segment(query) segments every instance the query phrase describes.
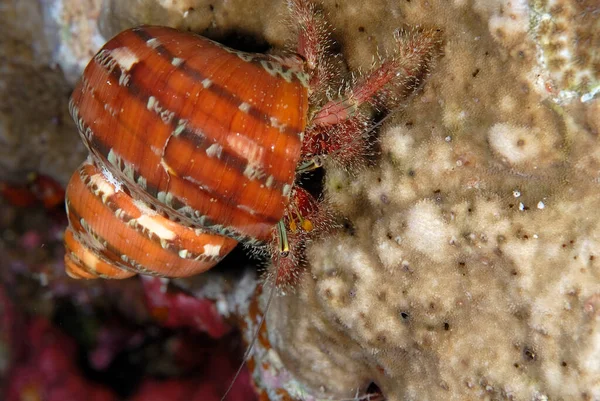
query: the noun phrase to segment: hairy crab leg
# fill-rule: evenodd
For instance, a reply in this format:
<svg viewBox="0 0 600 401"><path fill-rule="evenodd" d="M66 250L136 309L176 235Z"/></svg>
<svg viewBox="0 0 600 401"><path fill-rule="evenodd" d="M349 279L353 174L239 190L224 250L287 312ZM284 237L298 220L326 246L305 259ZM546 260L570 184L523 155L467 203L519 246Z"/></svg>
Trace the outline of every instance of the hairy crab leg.
<svg viewBox="0 0 600 401"><path fill-rule="evenodd" d="M395 38L398 45L398 50L394 55L379 66L367 74L342 98L328 102L313 118L312 124L319 126L330 126L352 117L363 103L375 101L375 97L386 90L387 86L395 86L404 85L409 79L417 77L427 67L435 52L436 45L439 41L437 32L432 30L426 30L418 33L410 33L406 35L396 31Z"/></svg>

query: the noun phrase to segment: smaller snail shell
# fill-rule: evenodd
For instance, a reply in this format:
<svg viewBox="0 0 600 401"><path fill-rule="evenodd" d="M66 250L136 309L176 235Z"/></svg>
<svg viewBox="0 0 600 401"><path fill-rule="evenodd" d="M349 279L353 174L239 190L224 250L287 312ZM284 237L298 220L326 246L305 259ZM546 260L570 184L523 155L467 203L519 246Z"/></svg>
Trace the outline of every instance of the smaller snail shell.
<svg viewBox="0 0 600 401"><path fill-rule="evenodd" d="M120 185L107 169L98 168L89 158L71 179L67 189L66 200L67 212L70 225L65 235L66 254L65 263L68 274L75 278L125 278L140 273L173 277L189 276L203 272L218 263L238 243L231 238L184 226L161 215L148 204L140 200L133 199L126 188Z"/></svg>

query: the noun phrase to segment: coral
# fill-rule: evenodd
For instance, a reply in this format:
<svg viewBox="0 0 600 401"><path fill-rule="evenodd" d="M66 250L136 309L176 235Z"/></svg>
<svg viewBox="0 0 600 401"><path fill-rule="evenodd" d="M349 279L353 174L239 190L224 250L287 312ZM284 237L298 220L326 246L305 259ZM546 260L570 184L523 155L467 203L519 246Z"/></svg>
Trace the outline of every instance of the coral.
<svg viewBox="0 0 600 401"><path fill-rule="evenodd" d="M221 337L231 330L231 327L224 322L222 317L219 313L215 302L207 298L197 297L183 293L177 293L171 294L167 292L167 283L159 278L149 277L142 277L147 303L152 315L159 321L162 326L174 328L181 327L190 327L199 332L205 332L215 339Z"/></svg>
<svg viewBox="0 0 600 401"><path fill-rule="evenodd" d="M533 34L540 49L540 61L547 70L552 81L556 88L556 97L561 98L581 97L582 101L589 100L600 91L600 55L597 50L600 46L600 21L598 17L598 3L593 1L536 1L532 3Z"/></svg>
<svg viewBox="0 0 600 401"><path fill-rule="evenodd" d="M232 360L228 347L213 344L209 350L198 347L198 338L174 337L168 342L171 353L179 367L186 363L201 373L193 377L179 378L170 378L163 380L147 377L137 387L131 397L120 397L99 383L95 383L85 377L78 366L77 345L72 338L62 333L46 319L38 317L22 325L15 325L15 320L9 327L13 332L19 327L23 332L14 338L11 345L14 359L7 376L6 387L2 393L7 401L28 400L78 400L111 401L119 399L137 401L162 400L219 400L228 383L227 379L231 377L238 362ZM228 400L247 401L254 400L248 374L243 374L232 390ZM123 338L131 337L130 333L123 332L122 328L112 326L108 331L113 338L119 332ZM98 353L107 354L105 350L94 352L97 363ZM155 365L166 365L169 361L162 360ZM2 299L3 307L7 306L6 300ZM164 359L169 355L161 355ZM140 344L141 337L137 336ZM100 367L95 363L94 368Z"/></svg>
<svg viewBox="0 0 600 401"><path fill-rule="evenodd" d="M593 98L597 69L593 62L598 47L578 46L580 53L587 49L592 63L569 62L569 68L579 69L573 76L590 78L574 84L549 66L543 57L549 57L538 10L524 2L429 2L403 3L396 9L407 25L432 24L440 28L444 36L444 55L421 90L381 131L381 153L374 167L354 175L330 166L327 170L325 193L335 209L347 217L346 231L314 243L308 248L309 272L301 277L295 293L274 299L267 317L267 329L257 351L267 369L254 375L271 390L270 399L279 399L283 389L297 399L357 397L378 388L387 400L541 399L600 400L599 329L597 314L600 274L597 261L600 250L598 100ZM586 25L572 25L573 35L596 37L595 18ZM584 6L577 2L564 2L563 10ZM596 15L600 10L589 3L585 15ZM560 96L561 90L575 90L579 96Z"/></svg>
<svg viewBox="0 0 600 401"><path fill-rule="evenodd" d="M7 401L15 401L29 399L35 399L52 401L70 399L75 400L112 401L118 399L111 392L87 381L77 371L75 360L76 346L67 338L50 325L48 321L42 318L38 318L28 324L24 337L20 337L24 349L26 344L31 345L24 355L20 355L17 363L12 367L5 396Z"/></svg>

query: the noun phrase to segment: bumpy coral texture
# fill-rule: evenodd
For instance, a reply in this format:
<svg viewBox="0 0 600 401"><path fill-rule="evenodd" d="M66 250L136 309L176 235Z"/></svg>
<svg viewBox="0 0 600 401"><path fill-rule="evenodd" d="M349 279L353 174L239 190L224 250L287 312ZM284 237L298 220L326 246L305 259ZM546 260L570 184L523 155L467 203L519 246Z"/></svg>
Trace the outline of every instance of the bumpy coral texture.
<svg viewBox="0 0 600 401"><path fill-rule="evenodd" d="M345 231L314 244L309 250L310 269L294 294L274 299L267 319L269 338L278 355L271 355L272 363L284 366L302 386L287 384L288 390L299 397L346 398L364 394L371 383L378 385L387 400L600 400L600 154L600 100L590 97L591 85L574 87L549 69L539 51L548 51L536 11L524 1L459 1L399 2L388 11L386 23L426 24L442 28L445 39L444 53L422 90L381 132L381 154L375 166L354 175L336 169L327 170L326 195L349 222ZM576 76L597 79L598 65L571 63ZM541 6L558 16L566 10L577 10L581 3L573 1ZM590 43L598 43L598 33L591 22L576 29L586 29ZM577 47L569 50L597 58L598 48ZM600 12L599 5L589 4L577 17ZM351 13L358 3L338 4L342 15ZM558 90L577 90L577 96L557 96ZM353 24L364 24L358 12ZM360 36L353 46L360 50Z"/></svg>
<svg viewBox="0 0 600 401"><path fill-rule="evenodd" d="M585 100L589 99L600 91L600 43L600 18L598 18L598 3L593 0L588 1L538 1L533 3L532 10L534 32L540 51L540 61L544 64L556 86L557 96L567 98L579 95Z"/></svg>

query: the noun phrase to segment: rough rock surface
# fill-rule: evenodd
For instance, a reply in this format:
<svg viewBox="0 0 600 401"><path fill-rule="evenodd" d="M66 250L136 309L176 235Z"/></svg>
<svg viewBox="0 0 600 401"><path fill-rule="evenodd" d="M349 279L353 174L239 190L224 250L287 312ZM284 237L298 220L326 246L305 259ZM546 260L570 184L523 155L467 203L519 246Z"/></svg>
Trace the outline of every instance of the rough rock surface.
<svg viewBox="0 0 600 401"><path fill-rule="evenodd" d="M85 156L84 148L76 133L75 126L68 113L67 103L73 84L80 74L81 69L103 41L98 35L95 44L90 44L91 37L79 28L93 29L89 15L98 9L99 1L72 2L52 1L46 2L9 0L4 2L0 8L0 90L3 95L0 101L0 180L18 183L25 181L29 173L42 172L65 184L72 172ZM76 42L81 51L67 46Z"/></svg>

